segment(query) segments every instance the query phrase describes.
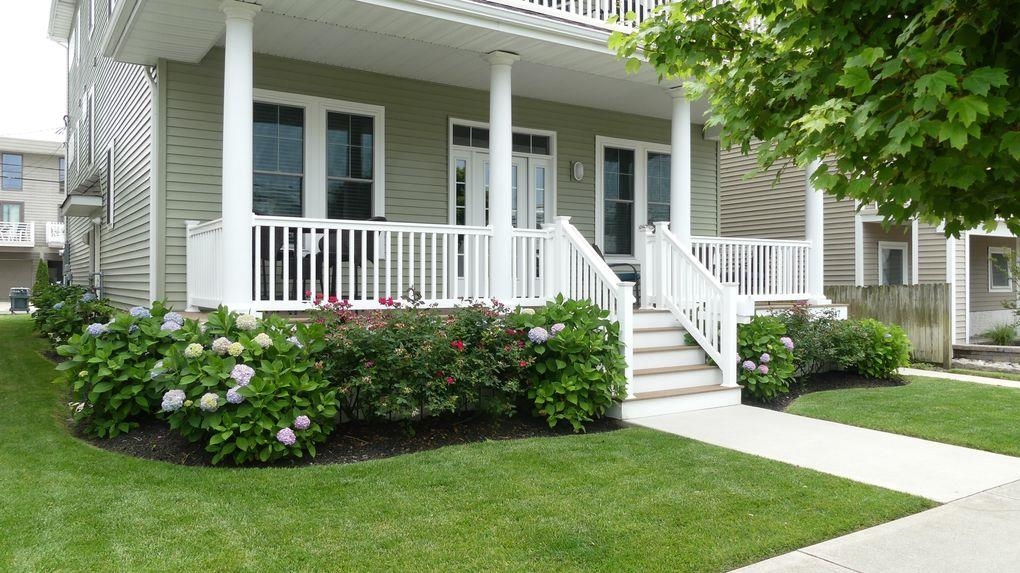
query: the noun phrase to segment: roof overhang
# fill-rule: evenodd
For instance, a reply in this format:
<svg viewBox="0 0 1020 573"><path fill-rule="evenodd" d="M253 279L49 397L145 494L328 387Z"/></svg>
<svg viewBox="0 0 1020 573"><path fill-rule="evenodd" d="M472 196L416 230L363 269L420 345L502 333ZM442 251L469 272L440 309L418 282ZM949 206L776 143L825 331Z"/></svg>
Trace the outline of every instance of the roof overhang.
<svg viewBox="0 0 1020 573"><path fill-rule="evenodd" d="M103 197L98 195L68 194L60 207L60 212L63 217L73 217L92 218L101 214L103 206Z"/></svg>
<svg viewBox="0 0 1020 573"><path fill-rule="evenodd" d="M72 28L77 0L51 0L51 4L48 25L48 37L56 42L67 43Z"/></svg>

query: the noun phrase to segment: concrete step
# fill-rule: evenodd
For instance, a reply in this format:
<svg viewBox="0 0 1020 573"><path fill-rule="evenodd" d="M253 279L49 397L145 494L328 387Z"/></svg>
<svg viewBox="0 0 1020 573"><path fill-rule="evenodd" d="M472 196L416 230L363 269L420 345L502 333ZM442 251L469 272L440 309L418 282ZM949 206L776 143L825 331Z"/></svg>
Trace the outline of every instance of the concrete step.
<svg viewBox="0 0 1020 573"><path fill-rule="evenodd" d="M722 384L722 372L718 367L704 364L692 365L634 369L632 393L647 392L716 385Z"/></svg>
<svg viewBox="0 0 1020 573"><path fill-rule="evenodd" d="M663 326L657 327L634 327L633 334L634 348L639 349L652 347L673 346L685 344L685 331L679 327Z"/></svg>
<svg viewBox="0 0 1020 573"><path fill-rule="evenodd" d="M728 388L717 385L706 386L641 393L614 406L609 410L609 415L623 420L675 413L736 405L740 404L741 391L739 387Z"/></svg>
<svg viewBox="0 0 1020 573"><path fill-rule="evenodd" d="M681 328L680 324L670 311L651 309L639 309L634 312L634 324L635 328L643 328L671 326Z"/></svg>
<svg viewBox="0 0 1020 573"><path fill-rule="evenodd" d="M700 347L695 345L671 345L667 346L634 348L634 367L643 369L668 366L703 365L706 361L706 355Z"/></svg>

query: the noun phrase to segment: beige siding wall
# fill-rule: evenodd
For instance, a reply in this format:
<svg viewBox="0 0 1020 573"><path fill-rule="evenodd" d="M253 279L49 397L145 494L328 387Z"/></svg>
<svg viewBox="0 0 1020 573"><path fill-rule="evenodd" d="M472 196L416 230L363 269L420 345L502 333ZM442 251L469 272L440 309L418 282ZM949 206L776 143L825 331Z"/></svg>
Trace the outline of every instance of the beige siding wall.
<svg viewBox="0 0 1020 573"><path fill-rule="evenodd" d="M757 144L746 156L738 150L721 151L719 164L720 232L721 236L795 240L803 240L805 236L805 170L783 161L764 172L759 172L755 157ZM854 205L852 201L839 201L827 196L825 200L825 284L854 284Z"/></svg>
<svg viewBox="0 0 1020 573"><path fill-rule="evenodd" d="M256 54L254 78L257 88L385 106L385 212L389 220L440 223L448 223L448 126L451 118L485 122L488 116L488 93L484 92ZM185 220L208 220L220 217L222 51L215 50L199 65L167 63L166 128L167 296L178 305L185 297ZM595 137L602 136L660 143L669 143L669 121L517 97L513 100L514 126L555 131L557 136L557 214L571 216L574 224L592 241L595 235ZM701 139L701 129L693 129L694 144L693 193L694 234L711 235L717 234L717 151L715 143ZM582 182L571 180L569 163L583 161L586 172Z"/></svg>
<svg viewBox="0 0 1020 573"><path fill-rule="evenodd" d="M881 284L879 269L879 242L905 243L906 247L905 257L907 269L904 279L907 284L911 283L913 270L912 265L912 252L911 229L910 225L900 225L892 226L887 229L880 223L875 222L863 223L863 241L864 285L876 285Z"/></svg>
<svg viewBox="0 0 1020 573"><path fill-rule="evenodd" d="M95 29L89 34L87 20L88 1L79 4L77 36L80 47L77 60L69 68L68 95L69 124L73 131L84 111L79 106L80 97L91 89L94 93L94 137L90 162L81 151L88 141L86 133L74 132L78 151L68 169L68 188L73 190L83 181L97 175L99 182L90 192L103 194L105 203L111 197L106 187L105 159L108 148L113 147L113 183L114 220L108 220L105 209L99 227L99 267L104 277L105 292L116 305L125 306L149 303L149 210L150 90L144 68L114 61L102 55L100 45L109 23L105 2L95 2ZM87 283L90 263L94 248L84 244L84 236L93 225L87 220L78 218L67 222L70 239L70 268L76 282Z"/></svg>
<svg viewBox="0 0 1020 573"><path fill-rule="evenodd" d="M967 247L970 241L964 237L955 241L954 251L955 257L955 297L955 339L955 343L964 343L967 339L967 299L969 292L967 285L968 268Z"/></svg>
<svg viewBox="0 0 1020 573"><path fill-rule="evenodd" d="M945 235L934 226L924 223L918 223L918 266L920 283L939 283L946 282L946 274L947 248Z"/></svg>
<svg viewBox="0 0 1020 573"><path fill-rule="evenodd" d="M970 235L970 257L969 266L971 297L971 312L994 311L1003 310L1003 302L1012 298L1012 292L995 292L989 290L989 275L988 250L992 247L999 247L1016 250L1017 246L1015 238L981 236L979 235Z"/></svg>

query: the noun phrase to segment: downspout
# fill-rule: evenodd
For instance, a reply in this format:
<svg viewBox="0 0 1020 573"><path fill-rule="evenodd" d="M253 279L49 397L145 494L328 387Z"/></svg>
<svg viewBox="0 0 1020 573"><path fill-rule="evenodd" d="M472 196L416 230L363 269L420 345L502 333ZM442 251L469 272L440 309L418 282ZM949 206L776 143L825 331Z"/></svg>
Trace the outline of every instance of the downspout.
<svg viewBox="0 0 1020 573"><path fill-rule="evenodd" d="M147 66L142 69L150 89L150 111L149 206L149 301L159 300L165 297L163 276L166 272L162 264L165 259L165 243L163 233L163 193L162 162L161 91L160 86L162 74L158 66Z"/></svg>

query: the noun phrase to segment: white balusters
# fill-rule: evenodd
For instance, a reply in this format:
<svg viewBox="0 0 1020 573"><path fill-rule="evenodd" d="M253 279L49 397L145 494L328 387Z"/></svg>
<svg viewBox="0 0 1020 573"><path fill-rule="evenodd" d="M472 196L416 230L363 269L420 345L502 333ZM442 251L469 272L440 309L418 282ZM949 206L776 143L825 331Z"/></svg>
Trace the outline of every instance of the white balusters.
<svg viewBox="0 0 1020 573"><path fill-rule="evenodd" d="M808 298L808 255L810 243L805 241L770 240L720 237L692 237L691 244L692 254L719 282L737 282L739 294L760 301Z"/></svg>

